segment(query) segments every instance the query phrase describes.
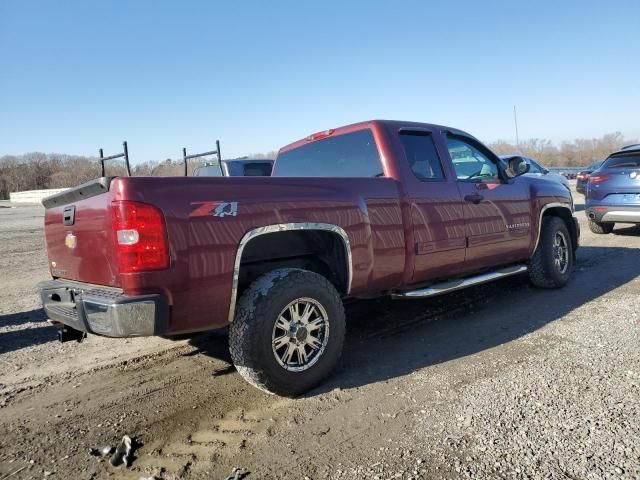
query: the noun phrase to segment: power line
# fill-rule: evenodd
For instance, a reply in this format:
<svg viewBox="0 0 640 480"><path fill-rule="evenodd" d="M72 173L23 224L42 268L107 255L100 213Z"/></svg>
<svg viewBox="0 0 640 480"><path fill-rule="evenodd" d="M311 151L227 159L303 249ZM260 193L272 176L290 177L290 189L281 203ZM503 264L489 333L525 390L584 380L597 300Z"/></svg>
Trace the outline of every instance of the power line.
<svg viewBox="0 0 640 480"><path fill-rule="evenodd" d="M517 115L516 106L514 105L513 109L514 115L514 119L516 138L516 144L518 152L520 152L519 143L519 135L518 130Z"/></svg>

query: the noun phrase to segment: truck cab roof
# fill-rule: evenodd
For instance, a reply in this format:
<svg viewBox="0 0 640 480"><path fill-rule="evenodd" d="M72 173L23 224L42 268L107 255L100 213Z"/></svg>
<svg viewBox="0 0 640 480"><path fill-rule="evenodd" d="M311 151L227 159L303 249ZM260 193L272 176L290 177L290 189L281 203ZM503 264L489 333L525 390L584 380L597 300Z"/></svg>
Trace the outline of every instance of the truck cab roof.
<svg viewBox="0 0 640 480"><path fill-rule="evenodd" d="M369 128L374 129L378 127L394 129L399 131L403 128L425 129L431 131L435 130L440 131L445 131L472 138L476 138L464 131L451 127L435 124L409 121L393 120L374 119L314 133L304 138L284 146L279 150L279 154L318 140L329 137L357 131Z"/></svg>

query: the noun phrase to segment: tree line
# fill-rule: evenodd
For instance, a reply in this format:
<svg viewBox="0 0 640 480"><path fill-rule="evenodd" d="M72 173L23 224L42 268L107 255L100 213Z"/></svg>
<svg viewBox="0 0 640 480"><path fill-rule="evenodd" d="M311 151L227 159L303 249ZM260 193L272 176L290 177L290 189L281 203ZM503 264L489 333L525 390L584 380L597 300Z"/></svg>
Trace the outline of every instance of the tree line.
<svg viewBox="0 0 640 480"><path fill-rule="evenodd" d="M534 159L546 167L581 167L589 165L596 161L605 159L609 154L629 144L638 143L639 140L627 139L619 132L604 135L600 138L584 139L576 139L572 141L564 141L557 145L549 140L536 138L523 141L518 145L503 141L494 142L488 145L493 151L499 154L506 154L517 153Z"/></svg>
<svg viewBox="0 0 640 480"><path fill-rule="evenodd" d="M0 199L8 199L10 192L56 188L65 188L81 184L101 176L101 169L99 159L94 157L60 154L48 154L35 152L22 155L7 155L0 157ZM163 161L148 161L131 165L131 172L133 176L184 176L184 164L182 159L177 160L167 159ZM105 163L106 176L126 176L126 169L124 161L112 160ZM275 158L275 152L270 152L266 154L252 154L246 158ZM192 160L188 165L188 174L191 175L196 167L203 163Z"/></svg>
<svg viewBox="0 0 640 480"><path fill-rule="evenodd" d="M22 155L7 155L0 157L0 199L8 199L10 192L56 188L64 188L77 185L100 176L100 164L96 157L79 156L62 154L48 154L36 152ZM612 152L626 145L637 141L626 139L621 133L617 132L590 139L576 139L572 141L564 141L557 145L549 140L536 138L522 141L518 146L502 140L488 144L498 154L518 153L536 159L543 165L549 167L581 167L605 158ZM167 159L163 161L148 161L131 165L133 176L182 176L184 172L182 159L175 160ZM126 175L124 163L110 160L106 165L107 175ZM264 154L250 154L247 158L275 158L275 151ZM198 162L193 161L189 165L189 175L197 167Z"/></svg>

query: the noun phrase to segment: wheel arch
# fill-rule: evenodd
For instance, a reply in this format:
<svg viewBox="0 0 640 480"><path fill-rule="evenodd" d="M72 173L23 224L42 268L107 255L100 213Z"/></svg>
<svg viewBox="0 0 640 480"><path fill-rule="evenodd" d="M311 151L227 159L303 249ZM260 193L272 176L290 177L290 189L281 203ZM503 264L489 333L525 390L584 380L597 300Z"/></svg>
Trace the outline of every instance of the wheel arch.
<svg viewBox="0 0 640 480"><path fill-rule="evenodd" d="M533 255L537 249L541 237L543 221L545 217L555 216L561 218L565 223L570 234L573 248L573 253L575 258L575 253L578 246L578 232L574 220L574 213L569 205L562 203L550 203L543 206L540 211L535 244L531 255Z"/></svg>
<svg viewBox="0 0 640 480"><path fill-rule="evenodd" d="M242 238L239 243L235 258L228 321L233 322L235 315L236 305L242 283L246 283L247 266L246 261L249 256L265 244L267 240L279 239L286 249L289 240L314 237L315 242L326 242L329 238L333 243L335 256L329 261L322 261L314 257L314 252L310 250L308 260L313 262L317 268L311 268L311 270L328 277L335 271L335 279L329 278L341 294L348 295L351 289L353 274L351 247L347 233L340 226L326 223L288 223L268 225L249 230ZM271 269L283 267L282 262L278 267L278 260L264 259ZM286 260L290 262L301 258L294 255ZM260 274L250 275L249 279L254 278ZM336 246L342 245L341 250ZM332 272L331 267L336 267Z"/></svg>

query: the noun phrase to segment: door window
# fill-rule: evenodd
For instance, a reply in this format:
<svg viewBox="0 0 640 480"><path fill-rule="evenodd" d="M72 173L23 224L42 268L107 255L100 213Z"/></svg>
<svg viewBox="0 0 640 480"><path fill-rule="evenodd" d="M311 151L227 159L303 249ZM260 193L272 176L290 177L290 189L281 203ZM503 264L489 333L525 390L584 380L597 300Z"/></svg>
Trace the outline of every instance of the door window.
<svg viewBox="0 0 640 480"><path fill-rule="evenodd" d="M441 164L435 146L431 133L415 131L402 131L400 137L408 162L415 176L422 181L435 181L444 180L444 176Z"/></svg>
<svg viewBox="0 0 640 480"><path fill-rule="evenodd" d="M447 145L458 181L481 182L491 182L500 180L497 164L490 158L469 142L462 138L447 135Z"/></svg>

